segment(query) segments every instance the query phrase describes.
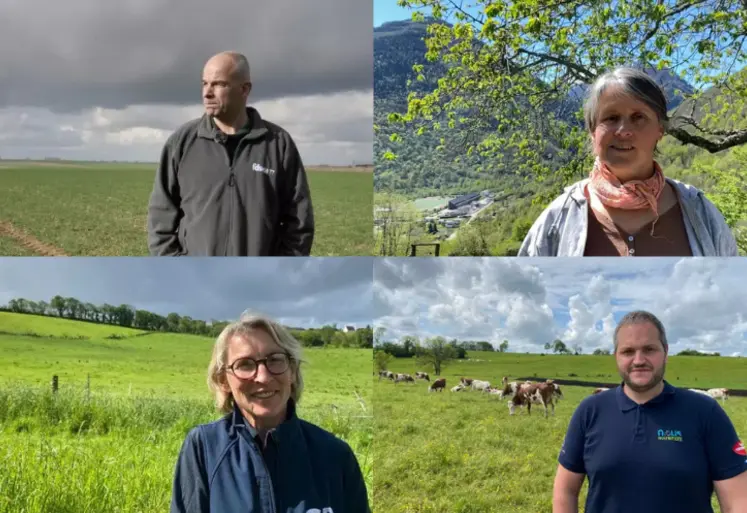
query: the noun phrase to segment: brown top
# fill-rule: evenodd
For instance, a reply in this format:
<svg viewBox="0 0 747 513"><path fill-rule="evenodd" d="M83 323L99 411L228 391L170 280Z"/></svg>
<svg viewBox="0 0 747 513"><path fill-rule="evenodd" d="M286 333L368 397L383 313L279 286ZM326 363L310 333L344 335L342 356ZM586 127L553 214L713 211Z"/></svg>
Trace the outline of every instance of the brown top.
<svg viewBox="0 0 747 513"><path fill-rule="evenodd" d="M641 227L637 233L631 234L625 232L614 224L611 219L589 207L589 216L588 230L584 256L692 256L691 250L681 210L678 203L661 214L655 225L653 237L651 232L652 221Z"/></svg>

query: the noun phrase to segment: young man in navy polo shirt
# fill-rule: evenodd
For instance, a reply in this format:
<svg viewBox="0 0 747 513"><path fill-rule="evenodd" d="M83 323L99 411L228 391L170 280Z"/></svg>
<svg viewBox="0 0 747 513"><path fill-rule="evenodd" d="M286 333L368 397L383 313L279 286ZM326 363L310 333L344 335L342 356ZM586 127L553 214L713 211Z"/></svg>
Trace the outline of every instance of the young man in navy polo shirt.
<svg viewBox="0 0 747 513"><path fill-rule="evenodd" d="M650 313L638 311L627 314L616 328L614 339L616 363L623 382L620 387L585 398L573 414L560 455L553 493L553 513L577 513L579 494L585 477L590 478L585 513L712 513L711 497L715 487L722 513L747 513L747 454L731 422L719 404L712 398L670 385L664 379L668 350L665 331L660 321Z"/></svg>

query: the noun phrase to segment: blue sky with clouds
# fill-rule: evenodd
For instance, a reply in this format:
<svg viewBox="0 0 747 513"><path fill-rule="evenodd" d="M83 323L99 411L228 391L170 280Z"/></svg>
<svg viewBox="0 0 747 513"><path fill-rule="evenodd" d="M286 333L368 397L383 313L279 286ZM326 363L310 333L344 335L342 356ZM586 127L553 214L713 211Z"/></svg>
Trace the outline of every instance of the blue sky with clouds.
<svg viewBox="0 0 747 513"><path fill-rule="evenodd" d="M0 304L6 305L10 299L19 298L48 301L57 294L100 305L107 303L115 305L126 304L163 315L173 312L203 320L235 320L248 307L271 316L292 327L319 327L325 324L365 326L372 324L371 304L372 290L372 258L194 258L182 259L160 258L29 258L7 257L0 259Z"/></svg>
<svg viewBox="0 0 747 513"><path fill-rule="evenodd" d="M586 354L597 348L611 348L613 328L624 314L635 309L649 310L660 318L665 325L673 354L687 348L705 351L717 351L726 356L747 354L747 259L737 258L726 259L670 258L626 259L563 258L543 259L452 258L448 259L377 259L374 265L374 326L387 328L387 339L398 339L405 335L424 337L440 335L461 340L487 340L496 345L508 339L510 351L542 352L544 343L559 338L570 346L580 345Z"/></svg>

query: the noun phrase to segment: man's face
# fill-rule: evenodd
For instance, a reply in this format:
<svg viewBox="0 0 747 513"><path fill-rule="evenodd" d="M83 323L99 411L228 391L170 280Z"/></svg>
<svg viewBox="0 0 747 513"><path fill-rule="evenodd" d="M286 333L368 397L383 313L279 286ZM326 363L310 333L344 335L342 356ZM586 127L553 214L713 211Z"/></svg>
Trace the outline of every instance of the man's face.
<svg viewBox="0 0 747 513"><path fill-rule="evenodd" d="M222 56L218 56L208 61L203 71L202 82L202 96L206 114L221 119L234 117L241 109L245 108L246 101L252 85L248 82L243 82L233 73L234 65L232 59Z"/></svg>
<svg viewBox="0 0 747 513"><path fill-rule="evenodd" d="M643 393L654 388L663 380L666 365L667 355L660 340L658 330L651 322L624 325L618 332L617 347L615 354L618 371L626 386L637 393Z"/></svg>

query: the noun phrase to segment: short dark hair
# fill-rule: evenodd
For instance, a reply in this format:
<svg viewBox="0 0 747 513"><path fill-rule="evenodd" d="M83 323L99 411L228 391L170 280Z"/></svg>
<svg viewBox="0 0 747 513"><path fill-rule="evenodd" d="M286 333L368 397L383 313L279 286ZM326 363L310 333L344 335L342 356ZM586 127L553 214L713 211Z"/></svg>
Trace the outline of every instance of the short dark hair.
<svg viewBox="0 0 747 513"><path fill-rule="evenodd" d="M615 329L613 337L614 351L617 352L619 330L626 325L646 323L650 323L655 326L659 334L659 339L665 351L668 352L668 344L665 329L660 320L653 314L649 312L641 310L638 310L627 313L620 321Z"/></svg>

